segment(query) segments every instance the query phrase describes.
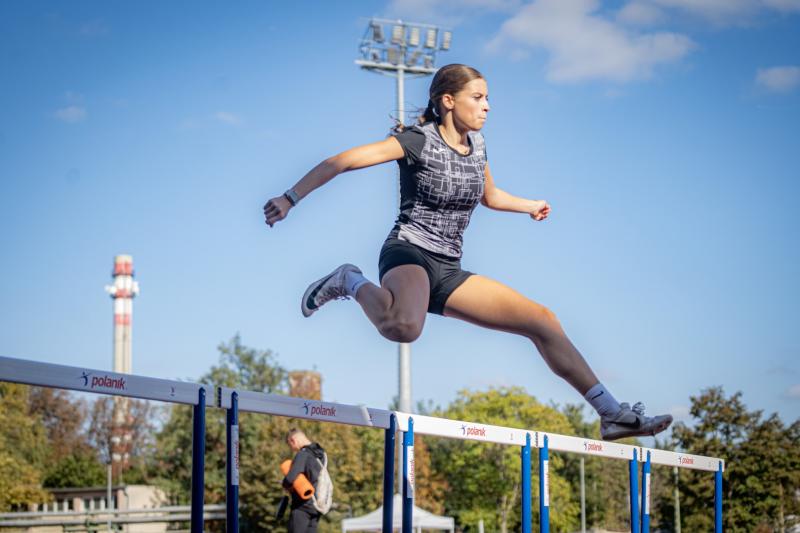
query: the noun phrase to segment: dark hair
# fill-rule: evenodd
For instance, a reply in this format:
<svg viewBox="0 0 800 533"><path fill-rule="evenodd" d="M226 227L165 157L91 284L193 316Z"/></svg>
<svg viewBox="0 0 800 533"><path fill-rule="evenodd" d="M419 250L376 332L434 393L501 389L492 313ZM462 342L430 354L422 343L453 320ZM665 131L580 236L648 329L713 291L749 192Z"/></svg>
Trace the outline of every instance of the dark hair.
<svg viewBox="0 0 800 533"><path fill-rule="evenodd" d="M445 94L454 95L463 89L465 85L476 79L484 79L483 75L475 68L462 64L450 64L440 68L434 76L429 89L429 100L426 108L418 115L418 124L423 124L429 122L439 122L441 115L440 111L441 99ZM398 121L394 129L398 133L404 131L407 127Z"/></svg>

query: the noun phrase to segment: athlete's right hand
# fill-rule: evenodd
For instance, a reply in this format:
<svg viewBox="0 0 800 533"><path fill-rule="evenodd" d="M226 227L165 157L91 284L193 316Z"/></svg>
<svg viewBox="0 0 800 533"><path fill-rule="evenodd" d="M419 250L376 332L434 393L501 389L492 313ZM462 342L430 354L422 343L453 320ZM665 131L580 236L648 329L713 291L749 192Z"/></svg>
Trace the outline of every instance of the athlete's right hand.
<svg viewBox="0 0 800 533"><path fill-rule="evenodd" d="M289 201L285 196L282 195L271 199L265 204L263 209L265 218L265 223L271 227L279 221L284 219L287 215L292 206Z"/></svg>

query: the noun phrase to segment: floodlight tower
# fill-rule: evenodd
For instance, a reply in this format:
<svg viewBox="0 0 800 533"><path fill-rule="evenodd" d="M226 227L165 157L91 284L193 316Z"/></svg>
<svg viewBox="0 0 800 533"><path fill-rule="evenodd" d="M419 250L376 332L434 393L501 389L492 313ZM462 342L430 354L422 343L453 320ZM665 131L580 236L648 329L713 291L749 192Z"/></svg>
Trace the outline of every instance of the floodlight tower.
<svg viewBox="0 0 800 533"><path fill-rule="evenodd" d="M421 77L431 75L436 72L435 64L437 51L446 51L450 49L452 32L433 25L374 18L370 20L359 48L362 57L354 62L365 70L396 78L397 118L402 124L405 120L404 99L404 83L406 75L413 77ZM412 412L411 397L411 352L409 343L399 343L398 349L399 361L399 410L408 413ZM398 182L398 206L399 204L399 180Z"/></svg>

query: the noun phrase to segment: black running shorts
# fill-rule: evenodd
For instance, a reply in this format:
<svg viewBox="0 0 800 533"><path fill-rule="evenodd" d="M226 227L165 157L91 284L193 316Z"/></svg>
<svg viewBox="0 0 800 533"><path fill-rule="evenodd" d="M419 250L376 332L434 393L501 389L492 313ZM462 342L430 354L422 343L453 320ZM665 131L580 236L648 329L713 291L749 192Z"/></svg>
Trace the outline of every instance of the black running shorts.
<svg viewBox="0 0 800 533"><path fill-rule="evenodd" d="M430 285L430 294L428 312L443 315L445 304L450 295L473 273L461 269L460 259L454 258L428 251L413 244L399 239L389 238L385 242L381 250L379 258L379 280L381 280L388 271L398 266L411 264L421 266L427 273Z"/></svg>

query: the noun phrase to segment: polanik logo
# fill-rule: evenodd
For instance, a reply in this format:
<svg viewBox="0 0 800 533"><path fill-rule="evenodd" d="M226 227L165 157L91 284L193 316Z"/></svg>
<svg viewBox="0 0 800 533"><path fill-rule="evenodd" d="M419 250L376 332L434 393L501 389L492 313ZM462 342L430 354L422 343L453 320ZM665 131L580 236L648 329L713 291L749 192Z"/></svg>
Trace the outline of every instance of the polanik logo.
<svg viewBox="0 0 800 533"><path fill-rule="evenodd" d="M126 382L124 377L114 378L107 375L101 376L95 376L90 372L86 372L84 371L78 379L83 380L84 386L93 389L97 388L119 390L126 390Z"/></svg>
<svg viewBox="0 0 800 533"><path fill-rule="evenodd" d="M334 417L336 416L336 407L327 407L321 404L317 405L312 404L308 402L305 402L302 407L305 415L313 417L315 416Z"/></svg>
<svg viewBox="0 0 800 533"><path fill-rule="evenodd" d="M475 426L469 426L462 424L461 428L462 432L462 436L471 436L486 437L486 429L481 427Z"/></svg>
<svg viewBox="0 0 800 533"><path fill-rule="evenodd" d="M587 452L602 452L603 450L603 446L601 443L584 441L584 450Z"/></svg>

